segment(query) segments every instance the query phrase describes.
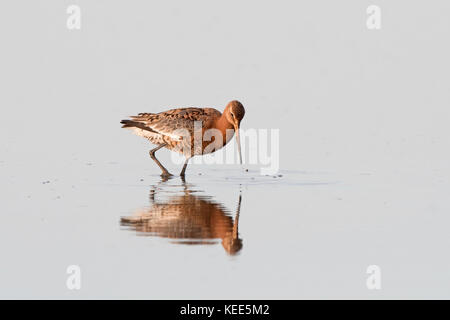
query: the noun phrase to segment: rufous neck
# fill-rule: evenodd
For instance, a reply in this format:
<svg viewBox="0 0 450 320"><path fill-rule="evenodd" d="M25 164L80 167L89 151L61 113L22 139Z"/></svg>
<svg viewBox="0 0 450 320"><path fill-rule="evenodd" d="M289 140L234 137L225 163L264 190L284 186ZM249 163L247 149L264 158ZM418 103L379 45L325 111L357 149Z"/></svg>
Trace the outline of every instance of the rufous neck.
<svg viewBox="0 0 450 320"><path fill-rule="evenodd" d="M216 128L219 129L224 135L226 132L226 130L230 129L234 130L234 126L228 121L224 113L217 121L216 124Z"/></svg>

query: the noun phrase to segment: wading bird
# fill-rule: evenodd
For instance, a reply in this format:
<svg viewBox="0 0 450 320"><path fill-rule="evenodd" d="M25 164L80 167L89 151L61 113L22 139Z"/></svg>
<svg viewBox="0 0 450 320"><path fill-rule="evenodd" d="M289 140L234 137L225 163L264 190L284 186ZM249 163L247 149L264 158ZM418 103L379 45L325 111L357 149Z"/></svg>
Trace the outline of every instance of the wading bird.
<svg viewBox="0 0 450 320"><path fill-rule="evenodd" d="M184 108L174 109L158 113L141 113L136 116L132 116L130 120L121 120L122 128L130 129L137 135L145 137L153 144L158 146L150 151L150 156L162 170L162 176L171 176L167 169L163 166L155 156L155 152L163 147L176 152L182 153L186 158L180 175L184 176L189 159L194 156L215 152L229 142L235 132L240 162L242 165L242 160L239 133L240 123L244 116L245 110L242 104L238 100L229 102L222 113L213 108Z"/></svg>

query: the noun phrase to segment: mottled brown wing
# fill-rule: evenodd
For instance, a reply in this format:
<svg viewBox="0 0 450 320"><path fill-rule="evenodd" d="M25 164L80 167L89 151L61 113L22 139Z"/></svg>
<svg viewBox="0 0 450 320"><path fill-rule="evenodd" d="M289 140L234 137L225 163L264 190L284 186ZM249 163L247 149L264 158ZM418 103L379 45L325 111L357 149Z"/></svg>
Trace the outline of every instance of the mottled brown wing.
<svg viewBox="0 0 450 320"><path fill-rule="evenodd" d="M140 128L145 130L145 128L176 140L180 140L184 135L182 130L187 130L189 134L193 135L194 129L195 121L203 122L209 118L214 114L215 116L220 115L220 112L211 108L184 108L180 109L174 109L156 114L150 113L140 113L139 115L131 117L132 121L138 123Z"/></svg>

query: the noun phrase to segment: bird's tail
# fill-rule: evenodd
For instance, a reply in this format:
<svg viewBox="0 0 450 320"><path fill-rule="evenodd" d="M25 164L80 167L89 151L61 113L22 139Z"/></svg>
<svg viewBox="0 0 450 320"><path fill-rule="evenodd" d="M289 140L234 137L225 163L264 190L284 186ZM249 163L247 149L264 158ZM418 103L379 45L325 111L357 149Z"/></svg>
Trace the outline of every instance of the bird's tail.
<svg viewBox="0 0 450 320"><path fill-rule="evenodd" d="M121 120L120 122L122 125L123 123L122 128L124 128L139 127L139 125L143 125L138 122L130 120Z"/></svg>
<svg viewBox="0 0 450 320"><path fill-rule="evenodd" d="M149 132L154 133L158 133L158 132L149 127L144 123L138 121L128 120L123 120L119 123L123 124L122 127L122 128L133 129L140 129ZM141 132L140 130L137 131Z"/></svg>

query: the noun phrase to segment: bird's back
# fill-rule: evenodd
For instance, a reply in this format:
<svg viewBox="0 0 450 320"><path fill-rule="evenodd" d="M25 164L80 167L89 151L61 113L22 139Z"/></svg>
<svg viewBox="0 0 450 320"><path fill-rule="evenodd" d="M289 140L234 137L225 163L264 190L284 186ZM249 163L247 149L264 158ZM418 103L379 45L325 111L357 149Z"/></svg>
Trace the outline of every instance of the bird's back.
<svg viewBox="0 0 450 320"><path fill-rule="evenodd" d="M195 122L200 121L203 129L210 128L216 119L220 118L222 114L217 110L213 108L200 108L191 107L187 108L180 108L172 109L158 113L140 113L136 116L132 116L130 120L122 120L123 128L132 129L135 134L145 137L153 144L160 144L167 143L168 149L175 149L183 138L180 135L180 130L186 130L192 137L194 136Z"/></svg>

